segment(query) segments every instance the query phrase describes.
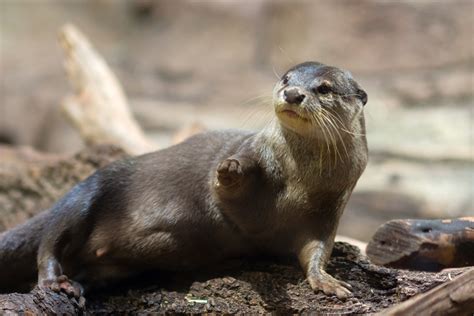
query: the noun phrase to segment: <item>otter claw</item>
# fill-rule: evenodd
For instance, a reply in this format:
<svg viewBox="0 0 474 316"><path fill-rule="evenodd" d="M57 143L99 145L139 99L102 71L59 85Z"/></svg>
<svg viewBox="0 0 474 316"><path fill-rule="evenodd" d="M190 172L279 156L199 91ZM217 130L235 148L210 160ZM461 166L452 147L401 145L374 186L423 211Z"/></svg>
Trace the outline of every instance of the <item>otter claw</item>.
<svg viewBox="0 0 474 316"><path fill-rule="evenodd" d="M243 175L242 168L238 160L234 159L227 159L220 163L217 169L217 176L219 183L224 186L229 186L235 184L240 180Z"/></svg>
<svg viewBox="0 0 474 316"><path fill-rule="evenodd" d="M352 295L351 290L352 286L346 282L340 281L328 275L325 275L321 277L308 277L308 280L313 290L318 291L318 290L323 292L327 295L336 295L340 299L346 299Z"/></svg>
<svg viewBox="0 0 474 316"><path fill-rule="evenodd" d="M69 296L79 298L82 296L83 292L82 286L78 283L68 279L68 276L62 275L54 279L47 279L40 282L40 286L51 290L58 293L63 292Z"/></svg>
<svg viewBox="0 0 474 316"><path fill-rule="evenodd" d="M347 289L350 289L348 290L352 289L352 287L349 283L342 281L336 279L340 285L341 285Z"/></svg>

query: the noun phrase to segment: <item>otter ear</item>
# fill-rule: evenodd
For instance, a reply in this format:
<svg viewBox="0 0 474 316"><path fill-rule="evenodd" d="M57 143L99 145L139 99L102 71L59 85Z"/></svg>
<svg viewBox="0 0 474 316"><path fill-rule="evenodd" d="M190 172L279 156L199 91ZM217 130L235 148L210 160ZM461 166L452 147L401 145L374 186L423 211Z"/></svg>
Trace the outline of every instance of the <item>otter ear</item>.
<svg viewBox="0 0 474 316"><path fill-rule="evenodd" d="M359 88L357 91L357 95L362 102L364 106L365 104L366 106L367 100L368 102L368 97L366 92L363 90Z"/></svg>

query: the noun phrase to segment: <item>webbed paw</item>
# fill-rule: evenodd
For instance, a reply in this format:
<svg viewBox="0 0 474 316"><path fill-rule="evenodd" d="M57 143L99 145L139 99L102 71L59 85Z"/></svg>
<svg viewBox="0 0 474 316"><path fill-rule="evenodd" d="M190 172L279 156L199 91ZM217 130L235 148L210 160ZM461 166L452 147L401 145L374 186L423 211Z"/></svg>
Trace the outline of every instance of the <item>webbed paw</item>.
<svg viewBox="0 0 474 316"><path fill-rule="evenodd" d="M41 287L50 289L55 292L63 292L72 297L80 298L83 294L83 290L82 286L78 283L74 281L68 279L67 275L62 275L54 279L47 279L40 281L39 287Z"/></svg>
<svg viewBox="0 0 474 316"><path fill-rule="evenodd" d="M318 276L308 276L308 281L310 285L313 290L317 291L319 290L323 292L327 295L336 295L340 299L345 299L353 295L350 290L352 287L351 285L345 282L336 279L331 276L325 272L321 272Z"/></svg>

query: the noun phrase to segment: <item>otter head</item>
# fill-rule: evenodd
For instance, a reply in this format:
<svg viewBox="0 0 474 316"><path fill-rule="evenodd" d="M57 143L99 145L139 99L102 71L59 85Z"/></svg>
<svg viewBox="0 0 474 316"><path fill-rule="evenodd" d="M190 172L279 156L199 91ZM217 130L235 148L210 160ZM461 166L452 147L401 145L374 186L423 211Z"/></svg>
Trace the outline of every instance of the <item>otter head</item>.
<svg viewBox="0 0 474 316"><path fill-rule="evenodd" d="M316 62L305 62L288 70L275 87L273 93L273 101L277 117L283 127L303 136L321 136L325 138L325 134L336 128L355 133L353 124L358 116L362 114L363 107L367 101L367 94L361 88L348 71Z"/></svg>

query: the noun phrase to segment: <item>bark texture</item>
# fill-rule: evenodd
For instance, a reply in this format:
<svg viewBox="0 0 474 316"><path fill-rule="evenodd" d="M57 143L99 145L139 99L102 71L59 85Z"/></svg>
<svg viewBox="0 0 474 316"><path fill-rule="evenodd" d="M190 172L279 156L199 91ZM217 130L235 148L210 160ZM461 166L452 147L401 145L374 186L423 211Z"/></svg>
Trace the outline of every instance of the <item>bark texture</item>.
<svg viewBox="0 0 474 316"><path fill-rule="evenodd" d="M381 311L415 295L426 291L462 273L465 269L458 269L436 273L416 272L383 268L371 264L359 254L358 249L345 243L337 243L329 265L329 272L352 285L354 296L345 301L319 293L314 293L310 288L296 262L288 259L274 258L255 258L230 262L197 273L168 273L154 274L109 288L97 290L87 293L85 307L75 299L69 299L65 295L42 291L36 288L31 293L0 295L0 312L41 312L65 314L90 313L171 313L238 313L249 314L275 312L287 314L307 312L328 313L372 313Z"/></svg>
<svg viewBox="0 0 474 316"><path fill-rule="evenodd" d="M389 267L407 269L413 269L427 271L438 271L444 268L470 266L474 266L474 217L466 217L464 218L437 220L407 219L389 221L379 228L367 246L367 254L373 263Z"/></svg>
<svg viewBox="0 0 474 316"><path fill-rule="evenodd" d="M431 315L472 315L474 308L474 269L471 269L453 280L435 288L426 293L417 296L384 312L387 315L393 316L418 315L424 314Z"/></svg>
<svg viewBox="0 0 474 316"><path fill-rule="evenodd" d="M106 145L98 145L83 150L71 157L40 153L28 148L16 148L8 146L0 146L0 203L0 232L13 227L23 222L29 218L50 207L57 199L70 190L71 187L88 176L98 168L106 165L115 160L126 156L125 152L117 147Z"/></svg>

